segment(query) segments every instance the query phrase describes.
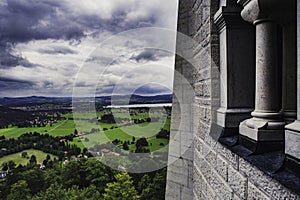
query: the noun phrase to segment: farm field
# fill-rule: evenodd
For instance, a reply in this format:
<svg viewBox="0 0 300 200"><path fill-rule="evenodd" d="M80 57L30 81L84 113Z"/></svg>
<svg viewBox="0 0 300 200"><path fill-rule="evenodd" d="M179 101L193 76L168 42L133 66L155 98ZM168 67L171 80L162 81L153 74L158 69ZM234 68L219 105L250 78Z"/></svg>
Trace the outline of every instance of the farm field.
<svg viewBox="0 0 300 200"><path fill-rule="evenodd" d="M133 136L138 139L145 136L148 140L149 144L151 143L153 144L147 147L152 151L157 150L161 148L160 143L167 145L169 140L165 139L160 138L158 140L155 136L160 130L163 126L167 131L170 123L169 117L164 125L162 122L146 123L130 126L112 129L110 129L104 132L94 133L96 134L90 134L79 138L75 138L70 144L75 144L82 149L85 147L88 148L92 147L97 144L102 144L117 139L123 141L132 141ZM135 144L129 146L130 151L135 149Z"/></svg>
<svg viewBox="0 0 300 200"><path fill-rule="evenodd" d="M74 122L71 120L63 120L53 124L52 127L49 125L44 126L46 127L33 127L25 128L11 127L3 129L0 129L0 135L3 135L8 138L16 138L20 136L25 133L34 132L34 131L38 132L42 134L46 134L47 133L54 136L60 136L69 135L73 133L74 131Z"/></svg>
<svg viewBox="0 0 300 200"><path fill-rule="evenodd" d="M151 113L137 113L137 115L130 116L128 110L120 109L111 109L112 113L113 112L114 117L125 118L131 117L131 119L144 119L150 117L162 117L162 113L157 112ZM75 117L72 113L68 113L64 115L62 116L68 118L72 118L87 119L91 119L96 117L100 117L109 112L105 111L98 111L96 112L79 112L75 114Z"/></svg>
<svg viewBox="0 0 300 200"><path fill-rule="evenodd" d="M75 125L73 120L67 120L62 120L58 122L53 124L52 127L49 125L44 126L46 127L34 127L26 128L10 127L8 128L0 129L0 135L4 135L7 138L16 138L20 136L25 133L33 132L35 131L42 134L46 134L46 133L53 136L64 136L68 135L73 134L75 129ZM108 128L108 130L111 126L115 126L115 124L112 124L100 123L100 126L96 125L95 123L91 123L86 120L80 120L80 122L77 126L76 128L81 129L79 130L88 132L93 128L101 128L103 131L103 128Z"/></svg>
<svg viewBox="0 0 300 200"><path fill-rule="evenodd" d="M1 158L0 159L0 167L4 163L11 161L11 160L15 162L17 166L18 165L20 164L22 165L26 165L29 161L29 159L32 155L35 155L37 160L37 164L39 164L43 162L43 160L45 160L47 155L50 155L51 160L52 160L57 157L53 155L45 153L41 151L32 149L28 149L30 150L25 150L21 152L9 155L5 156ZM23 158L22 159L22 155L21 157L22 152L27 152L29 158Z"/></svg>
<svg viewBox="0 0 300 200"><path fill-rule="evenodd" d="M20 136L25 133L33 132L37 132L43 134L48 134L54 136L66 136L74 133L74 130L77 129L79 133L82 132L89 132L93 129L100 129L100 132L98 132L79 137L74 138L73 141L67 142L70 144L74 144L80 148L88 148L92 147L97 144L103 144L109 141L117 139L121 141L132 141L133 136L137 139L143 137L147 138L149 144L148 148L153 151L163 148L162 144L167 145L169 140L165 139L157 139L155 136L160 130L162 128L169 131L170 129L170 117L166 118L165 122L162 120L165 114L159 113L151 113L150 116L153 117L158 117L162 119L156 122L137 124L130 126L119 127L115 124L111 124L100 122L98 126L95 122L91 122L86 119L91 119L90 113L81 113L80 119L74 121L72 113L68 113L63 116L67 119L56 122L51 127L48 123L45 127L36 127L24 128L12 127L0 129L0 135L4 135L6 138L16 138ZM149 117L148 113L139 113L131 117L134 119L143 119ZM124 118L128 116L124 112L120 112L115 114L117 117ZM133 151L135 148L135 144L129 144L129 149ZM102 111L97 113L98 117L102 115L106 112ZM110 128L115 127L112 129Z"/></svg>

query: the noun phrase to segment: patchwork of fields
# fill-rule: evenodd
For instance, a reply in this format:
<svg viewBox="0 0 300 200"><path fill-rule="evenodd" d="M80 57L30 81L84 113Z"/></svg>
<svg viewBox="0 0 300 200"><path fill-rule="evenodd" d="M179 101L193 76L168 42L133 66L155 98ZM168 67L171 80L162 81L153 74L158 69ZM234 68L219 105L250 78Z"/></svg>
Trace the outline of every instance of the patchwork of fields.
<svg viewBox="0 0 300 200"><path fill-rule="evenodd" d="M48 134L52 136L65 136L73 134L76 128L82 136L76 137L71 141L67 142L70 144L74 144L82 149L87 148L89 149L97 144L101 144L118 139L118 140L123 142L132 140L134 136L136 140L142 137L146 138L149 144L148 148L151 152L164 148L168 143L168 139L162 138L156 138L156 136L161 129L164 129L170 131L170 118L161 113L151 113L150 117L155 117L160 119L155 122L148 122L137 124L117 127L117 124L104 123L100 122L97 123L87 119L92 118L91 114L81 113L83 114L75 116L80 119L75 121L74 122L72 113L64 115L65 120L61 120L51 125L47 124L45 127L33 127L25 128L11 127L0 129L0 136L3 135L7 138L17 138L23 134L36 131L41 134ZM24 165L28 163L28 159L21 157L21 153L17 153L2 157L0 160L0 166L4 163L13 160L16 164L20 164ZM37 150L27 150L29 155L36 155L39 164L45 159L47 154ZM140 113L129 117L132 119L144 119L149 117L149 113ZM128 118L128 114L115 112L114 115L121 118ZM136 147L135 144L128 144L129 151L134 151ZM105 112L97 112L97 116L101 117ZM97 129L96 133L90 133L92 129ZM119 144L120 148L121 144Z"/></svg>

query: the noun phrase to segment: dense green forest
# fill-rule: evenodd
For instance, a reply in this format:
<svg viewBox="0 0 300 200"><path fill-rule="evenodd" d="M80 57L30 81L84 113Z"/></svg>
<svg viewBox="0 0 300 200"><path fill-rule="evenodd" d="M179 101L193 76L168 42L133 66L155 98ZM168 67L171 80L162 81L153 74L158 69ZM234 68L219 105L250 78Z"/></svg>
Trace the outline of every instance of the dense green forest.
<svg viewBox="0 0 300 200"><path fill-rule="evenodd" d="M150 120L149 108L138 108L130 109L130 116L127 116L123 109L117 109L112 116L112 109L103 109L96 112L97 116L81 113L77 114L76 127L73 113L64 111L43 111L27 112L1 107L0 112L1 116L0 123L0 199L7 200L56 200L67 200L85 199L89 200L106 199L112 200L119 199L129 200L134 199L157 200L164 199L166 183L166 168L160 168L166 166L168 153L166 146L169 142L170 132L170 118L171 108L166 108L166 112L152 111ZM147 172L149 167L157 171ZM19 115L19 118L13 118L13 115ZM145 172L143 173L127 173L129 172ZM137 153L147 153L146 155Z"/></svg>
<svg viewBox="0 0 300 200"><path fill-rule="evenodd" d="M111 169L94 158L82 158L78 160L69 161L67 164L63 165L58 160L52 161L50 165L46 163L46 169L42 169L33 161L25 166L17 166L10 164L9 169L10 173L8 173L7 177L0 182L0 199L15 200L27 200L31 199L36 200L75 200L84 199L88 200L107 199L134 199L155 200L164 199L166 179L166 168L153 172L141 174L129 174L125 172L121 172Z"/></svg>

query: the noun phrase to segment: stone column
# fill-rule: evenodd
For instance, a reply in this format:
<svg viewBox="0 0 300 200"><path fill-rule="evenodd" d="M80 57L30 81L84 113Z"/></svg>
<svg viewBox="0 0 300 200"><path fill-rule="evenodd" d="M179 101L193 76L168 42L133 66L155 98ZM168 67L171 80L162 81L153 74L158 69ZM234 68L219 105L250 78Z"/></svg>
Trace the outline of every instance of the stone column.
<svg viewBox="0 0 300 200"><path fill-rule="evenodd" d="M289 123L294 121L297 117L297 59L297 51L296 20L296 13L294 9L291 9L287 15L282 22L283 26L283 100L282 98L283 104L283 109L284 119ZM291 0L294 4L292 7L295 8L295 1Z"/></svg>
<svg viewBox="0 0 300 200"><path fill-rule="evenodd" d="M243 4L244 8L242 12L242 16L245 20L254 24L256 28L256 82L255 105L255 111L251 113L252 118L244 121L240 124L240 134L255 141L261 142L278 141L284 141L284 127L285 123L283 119L282 108L282 72L280 54L281 51L280 46L280 33L279 24L276 11L280 6L278 5L284 4L284 0L276 0L272 1L264 0L256 0L246 1L244 0L239 2Z"/></svg>
<svg viewBox="0 0 300 200"><path fill-rule="evenodd" d="M238 4L232 5L221 6L217 13L215 14L214 19L219 31L220 45L220 103L221 107L217 110L217 124L223 128L223 136L238 135L239 125L240 122L250 117L254 107L255 64L254 60L255 54L254 27L250 24L244 21L240 16L241 8Z"/></svg>
<svg viewBox="0 0 300 200"><path fill-rule="evenodd" d="M286 126L285 137L285 153L291 158L298 161L299 163L300 157L300 3L298 3L297 8L297 51L298 49L297 56L297 61L298 59L297 68L298 69L297 76L298 85L297 94L298 98L297 99L297 120L293 123Z"/></svg>

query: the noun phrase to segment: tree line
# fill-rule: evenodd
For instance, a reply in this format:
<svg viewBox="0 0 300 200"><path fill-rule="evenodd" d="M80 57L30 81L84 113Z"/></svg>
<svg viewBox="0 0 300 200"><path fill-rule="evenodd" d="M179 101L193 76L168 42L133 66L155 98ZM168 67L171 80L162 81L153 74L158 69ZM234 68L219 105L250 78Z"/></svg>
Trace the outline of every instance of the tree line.
<svg viewBox="0 0 300 200"><path fill-rule="evenodd" d="M48 134L41 134L37 132L29 132L31 133L26 133L17 138L18 139L12 138L1 140L0 141L0 158L6 155L10 155L11 154L20 152L24 150L33 149L40 150L46 153L52 154L58 156L59 160L61 160L65 157L77 156L81 153L81 149L75 145L70 145L67 141L63 141L58 137L54 137Z"/></svg>
<svg viewBox="0 0 300 200"><path fill-rule="evenodd" d="M94 158L82 158L77 161L71 161L62 167L60 162L56 160L51 166L43 170L33 163L26 166L19 166L13 169L0 184L0 199L7 200L14 200L18 199L27 200L56 200L75 200L79 199L92 200L102 199L106 200L117 199L127 199L156 200L164 199L166 179L166 168L157 171L141 174L130 174L125 172L121 172L111 169Z"/></svg>

